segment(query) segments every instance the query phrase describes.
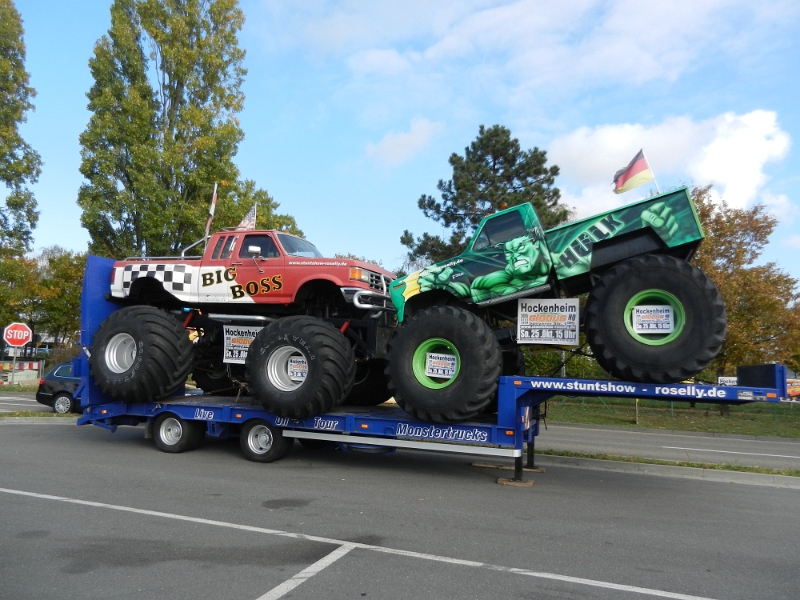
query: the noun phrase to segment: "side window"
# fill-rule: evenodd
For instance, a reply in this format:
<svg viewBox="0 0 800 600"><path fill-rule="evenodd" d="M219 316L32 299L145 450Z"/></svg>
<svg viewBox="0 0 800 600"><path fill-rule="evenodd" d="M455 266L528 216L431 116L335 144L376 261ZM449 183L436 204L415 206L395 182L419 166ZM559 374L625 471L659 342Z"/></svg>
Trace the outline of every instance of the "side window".
<svg viewBox="0 0 800 600"><path fill-rule="evenodd" d="M258 235L249 235L245 237L239 252L239 258L247 258L250 256L249 249L252 245L260 248L259 256L266 258L276 258L280 256L276 245L271 236L262 234Z"/></svg>
<svg viewBox="0 0 800 600"><path fill-rule="evenodd" d="M225 259L229 258L233 250L236 240L238 236L233 235L228 237L221 254L220 258Z"/></svg>
<svg viewBox="0 0 800 600"><path fill-rule="evenodd" d="M478 250L491 245L495 245L519 237L525 236L527 233L519 210L516 210L500 215L487 221L476 239L473 250Z"/></svg>
<svg viewBox="0 0 800 600"><path fill-rule="evenodd" d="M66 365L57 369L54 376L61 377L72 377L72 365Z"/></svg>
<svg viewBox="0 0 800 600"><path fill-rule="evenodd" d="M218 259L219 257L220 252L226 239L226 237L225 236L221 236L218 240L216 244L212 255L212 259Z"/></svg>

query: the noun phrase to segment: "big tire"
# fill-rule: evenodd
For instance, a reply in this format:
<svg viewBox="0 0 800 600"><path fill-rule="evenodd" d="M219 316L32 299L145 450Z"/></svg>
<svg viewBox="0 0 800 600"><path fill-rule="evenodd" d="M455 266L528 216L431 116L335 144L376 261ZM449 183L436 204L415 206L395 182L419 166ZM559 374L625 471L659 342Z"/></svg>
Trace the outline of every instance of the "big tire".
<svg viewBox="0 0 800 600"><path fill-rule="evenodd" d="M487 324L469 311L455 306L437 305L418 312L399 327L390 343L389 366L389 388L399 406L418 419L441 423L459 422L477 416L494 398L502 365L502 354L495 336Z"/></svg>
<svg viewBox="0 0 800 600"><path fill-rule="evenodd" d="M256 462L266 463L275 461L286 455L294 442L293 438L284 437L281 429L276 427L261 419L253 419L244 424L240 434L240 447L246 459Z"/></svg>
<svg viewBox="0 0 800 600"><path fill-rule="evenodd" d="M94 337L89 361L94 379L103 392L115 399L127 402L157 401L169 396L185 383L191 366L192 344L185 329L177 319L153 307L143 306L131 306L114 312L100 325Z"/></svg>
<svg viewBox="0 0 800 600"><path fill-rule="evenodd" d="M183 419L174 414L164 412L155 419L153 430L155 443L159 450L168 453L179 453L197 448L201 445L204 439L206 430L204 422L191 421Z"/></svg>
<svg viewBox="0 0 800 600"><path fill-rule="evenodd" d="M388 382L385 372L387 365L386 361L382 359L374 359L357 363L354 383L351 391L344 401L342 405L353 406L376 406L385 402L391 398L392 394L388 386Z"/></svg>
<svg viewBox="0 0 800 600"><path fill-rule="evenodd" d="M248 387L256 400L268 411L283 417L298 419L324 413L339 405L352 388L355 371L354 351L340 331L328 323L315 318L303 316L293 316L280 319L261 330L249 348L246 362Z"/></svg>
<svg viewBox="0 0 800 600"><path fill-rule="evenodd" d="M670 383L684 380L702 371L720 351L725 335L727 317L722 298L713 282L699 269L682 260L666 255L644 255L623 262L606 272L592 289L586 304L585 329L587 340L599 364L612 375L624 380L640 382ZM634 308L643 307L671 307L673 330L662 333L647 333L634 326Z"/></svg>

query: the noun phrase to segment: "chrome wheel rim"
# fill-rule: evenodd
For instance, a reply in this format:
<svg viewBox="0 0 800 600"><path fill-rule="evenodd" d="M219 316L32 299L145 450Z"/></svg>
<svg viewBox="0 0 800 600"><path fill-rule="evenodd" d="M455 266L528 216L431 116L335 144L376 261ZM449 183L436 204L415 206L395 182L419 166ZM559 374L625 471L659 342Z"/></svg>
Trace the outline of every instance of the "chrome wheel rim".
<svg viewBox="0 0 800 600"><path fill-rule="evenodd" d="M105 362L108 367L113 373L120 374L129 370L134 363L137 353L136 341L129 333L119 333L112 337L106 347L105 354Z"/></svg>
<svg viewBox="0 0 800 600"><path fill-rule="evenodd" d="M263 425L256 425L248 431L247 443L250 450L255 454L263 455L267 453L271 448L274 442L273 434L267 426Z"/></svg>
<svg viewBox="0 0 800 600"><path fill-rule="evenodd" d="M159 432L160 437L164 444L172 446L178 443L182 437L183 434L181 422L175 418L171 417L164 420L161 424Z"/></svg>
<svg viewBox="0 0 800 600"><path fill-rule="evenodd" d="M299 381L291 378L289 371L290 359L295 358L306 358L303 353L293 346L285 346L274 350L270 355L266 367L266 373L269 380L272 385L279 390L284 392L293 391L303 385L304 380Z"/></svg>
<svg viewBox="0 0 800 600"><path fill-rule="evenodd" d="M65 396L60 396L55 399L53 407L55 412L59 414L64 414L68 413L71 407L71 403L70 399Z"/></svg>

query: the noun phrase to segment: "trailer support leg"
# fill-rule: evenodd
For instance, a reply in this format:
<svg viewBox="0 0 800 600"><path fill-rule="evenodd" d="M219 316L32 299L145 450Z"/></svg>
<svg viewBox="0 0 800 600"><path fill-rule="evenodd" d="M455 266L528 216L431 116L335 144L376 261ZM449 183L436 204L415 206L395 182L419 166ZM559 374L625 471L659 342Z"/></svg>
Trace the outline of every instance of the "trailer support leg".
<svg viewBox="0 0 800 600"><path fill-rule="evenodd" d="M523 461L522 456L517 456L519 457L515 457L515 464L513 481L523 481Z"/></svg>
<svg viewBox="0 0 800 600"><path fill-rule="evenodd" d="M530 469L535 469L534 454L534 442L532 441L527 444L527 462L526 467Z"/></svg>

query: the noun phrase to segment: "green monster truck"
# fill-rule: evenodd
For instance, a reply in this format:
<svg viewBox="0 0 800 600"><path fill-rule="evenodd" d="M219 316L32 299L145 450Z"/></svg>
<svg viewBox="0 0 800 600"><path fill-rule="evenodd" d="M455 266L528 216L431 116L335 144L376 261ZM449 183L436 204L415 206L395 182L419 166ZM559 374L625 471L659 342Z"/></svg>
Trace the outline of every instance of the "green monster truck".
<svg viewBox="0 0 800 600"><path fill-rule="evenodd" d="M688 262L705 236L686 187L544 232L531 204L519 205L484 218L465 252L394 281L389 290L400 322L390 343L388 373L391 389L398 404L417 418L435 422L458 422L485 411L495 398L498 376L523 374L525 365L516 340L518 303L521 298L567 298L589 293L582 315L582 330L600 365L615 377L631 381L669 383L684 380L701 371L718 353L725 337L726 313L719 291L703 272ZM642 325L640 314L659 313L667 324L653 332Z"/></svg>

